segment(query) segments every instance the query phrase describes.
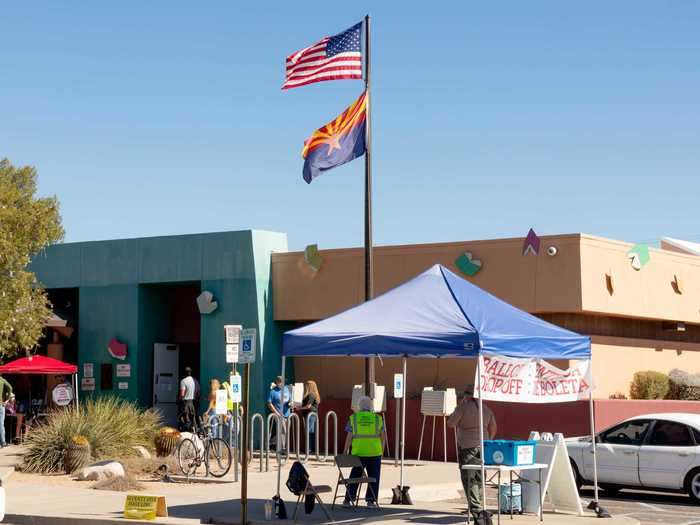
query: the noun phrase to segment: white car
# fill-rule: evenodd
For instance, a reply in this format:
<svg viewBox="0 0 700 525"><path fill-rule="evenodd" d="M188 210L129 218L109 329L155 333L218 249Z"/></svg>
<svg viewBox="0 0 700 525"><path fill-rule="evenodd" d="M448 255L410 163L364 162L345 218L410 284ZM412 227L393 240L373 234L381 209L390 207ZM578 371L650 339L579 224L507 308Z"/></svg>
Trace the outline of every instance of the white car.
<svg viewBox="0 0 700 525"><path fill-rule="evenodd" d="M634 417L617 424L599 433L596 437L596 444L599 486L607 492L613 493L625 488L682 491L687 493L695 503L700 503L700 414L678 413L660 413ZM593 453L590 436L567 439L567 448L578 485L593 483Z"/></svg>

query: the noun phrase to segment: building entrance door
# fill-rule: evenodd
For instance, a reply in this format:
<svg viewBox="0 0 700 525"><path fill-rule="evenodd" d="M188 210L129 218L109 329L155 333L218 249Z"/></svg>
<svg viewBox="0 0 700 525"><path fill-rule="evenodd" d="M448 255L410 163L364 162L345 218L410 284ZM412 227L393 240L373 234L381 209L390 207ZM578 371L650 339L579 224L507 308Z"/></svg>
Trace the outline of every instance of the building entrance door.
<svg viewBox="0 0 700 525"><path fill-rule="evenodd" d="M154 394L153 403L154 408L159 411L162 415L164 423L173 426L177 426L178 408L179 373L179 346L174 344L168 344L156 343L154 346L154 381L153 390Z"/></svg>

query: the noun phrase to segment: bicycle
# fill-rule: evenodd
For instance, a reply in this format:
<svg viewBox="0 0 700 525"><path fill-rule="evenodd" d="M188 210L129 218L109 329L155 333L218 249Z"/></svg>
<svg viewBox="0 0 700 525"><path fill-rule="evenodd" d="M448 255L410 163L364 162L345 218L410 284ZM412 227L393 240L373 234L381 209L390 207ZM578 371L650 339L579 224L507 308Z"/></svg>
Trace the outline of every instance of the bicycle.
<svg viewBox="0 0 700 525"><path fill-rule="evenodd" d="M181 441L177 449L177 458L180 469L185 476L193 476L203 463L207 474L218 478L225 476L231 468L232 455L230 446L223 438L210 436L211 425L197 426L194 435L199 439L186 438Z"/></svg>

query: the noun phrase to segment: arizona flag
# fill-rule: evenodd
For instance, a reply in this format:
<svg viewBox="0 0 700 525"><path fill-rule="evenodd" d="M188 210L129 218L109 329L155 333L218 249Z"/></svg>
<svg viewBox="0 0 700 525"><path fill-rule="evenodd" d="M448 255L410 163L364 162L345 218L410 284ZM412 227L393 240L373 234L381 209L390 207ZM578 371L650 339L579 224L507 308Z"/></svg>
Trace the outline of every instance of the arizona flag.
<svg viewBox="0 0 700 525"><path fill-rule="evenodd" d="M310 138L305 141L302 156L305 160L303 171L303 178L308 183L326 171L350 161L365 154L366 116L368 98L366 90L356 101L334 120L314 132Z"/></svg>

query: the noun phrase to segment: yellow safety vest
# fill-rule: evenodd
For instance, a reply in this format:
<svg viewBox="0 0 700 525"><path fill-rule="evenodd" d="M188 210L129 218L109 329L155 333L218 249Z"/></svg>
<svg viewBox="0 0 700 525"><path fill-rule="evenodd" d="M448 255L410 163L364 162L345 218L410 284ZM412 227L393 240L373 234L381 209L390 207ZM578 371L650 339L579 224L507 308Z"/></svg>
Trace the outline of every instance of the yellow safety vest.
<svg viewBox="0 0 700 525"><path fill-rule="evenodd" d="M223 382L221 386L226 390L227 394L227 410L231 412L235 411L234 410L234 403L232 397L231 387L228 382Z"/></svg>
<svg viewBox="0 0 700 525"><path fill-rule="evenodd" d="M372 412L365 411L361 411L350 416L350 423L352 435L352 455L363 457L371 457L382 456L383 452L382 439L383 422L381 416Z"/></svg>

